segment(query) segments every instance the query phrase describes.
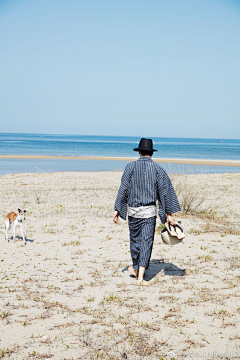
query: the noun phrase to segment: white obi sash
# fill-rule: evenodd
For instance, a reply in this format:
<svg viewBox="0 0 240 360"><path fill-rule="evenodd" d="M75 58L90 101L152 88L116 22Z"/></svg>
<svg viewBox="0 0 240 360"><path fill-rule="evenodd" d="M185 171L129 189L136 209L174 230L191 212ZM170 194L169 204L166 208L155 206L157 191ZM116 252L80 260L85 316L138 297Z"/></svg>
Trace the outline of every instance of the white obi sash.
<svg viewBox="0 0 240 360"><path fill-rule="evenodd" d="M157 216L156 205L149 205L149 206L131 207L128 206L128 215L132 217L139 218L148 218L152 217Z"/></svg>

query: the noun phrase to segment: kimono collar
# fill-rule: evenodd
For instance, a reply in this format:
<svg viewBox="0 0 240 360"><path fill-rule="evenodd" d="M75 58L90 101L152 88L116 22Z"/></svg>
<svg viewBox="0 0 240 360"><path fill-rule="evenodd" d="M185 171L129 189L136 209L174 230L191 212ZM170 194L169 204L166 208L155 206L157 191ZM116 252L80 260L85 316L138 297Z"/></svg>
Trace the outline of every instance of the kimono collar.
<svg viewBox="0 0 240 360"><path fill-rule="evenodd" d="M138 160L140 160L143 161L141 160L146 161L152 161L151 157L144 156L140 156Z"/></svg>

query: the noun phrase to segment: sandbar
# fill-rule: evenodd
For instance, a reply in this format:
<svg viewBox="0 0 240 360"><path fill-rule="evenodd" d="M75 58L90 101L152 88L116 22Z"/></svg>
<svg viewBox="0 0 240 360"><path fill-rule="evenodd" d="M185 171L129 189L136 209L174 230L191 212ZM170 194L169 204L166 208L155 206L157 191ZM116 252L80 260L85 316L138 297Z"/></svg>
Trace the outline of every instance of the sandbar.
<svg viewBox="0 0 240 360"><path fill-rule="evenodd" d="M38 159L55 160L53 159L60 160L104 160L125 161L133 161L137 160L137 157L122 157L100 156L63 156L41 155L0 155L0 159ZM204 159L190 159L156 158L152 159L157 163L181 164L196 165L220 166L235 167L240 167L240 160L226 160Z"/></svg>

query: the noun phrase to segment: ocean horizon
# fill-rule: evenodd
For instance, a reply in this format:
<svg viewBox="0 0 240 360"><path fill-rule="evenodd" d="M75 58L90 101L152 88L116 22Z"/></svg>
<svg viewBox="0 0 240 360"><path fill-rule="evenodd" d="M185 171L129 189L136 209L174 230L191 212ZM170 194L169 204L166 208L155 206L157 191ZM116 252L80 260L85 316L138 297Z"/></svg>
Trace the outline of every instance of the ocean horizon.
<svg viewBox="0 0 240 360"><path fill-rule="evenodd" d="M132 150L138 146L140 137L121 136L72 135L44 134L12 133L0 133L0 155L37 155L60 156L87 156L138 157L138 153ZM236 139L213 139L191 138L176 138L152 137L154 146L158 151L154 153L153 158L188 159L235 160L240 160L240 140ZM64 160L8 159L0 159L0 175L7 174L25 172L37 172L42 171L46 172L57 171L92 171L123 170L129 161L99 160ZM218 172L240 172L240 168L223 166L198 166L195 166L195 172L207 172L211 173ZM194 166L174 164L161 164L165 168L171 168L175 171L185 172Z"/></svg>

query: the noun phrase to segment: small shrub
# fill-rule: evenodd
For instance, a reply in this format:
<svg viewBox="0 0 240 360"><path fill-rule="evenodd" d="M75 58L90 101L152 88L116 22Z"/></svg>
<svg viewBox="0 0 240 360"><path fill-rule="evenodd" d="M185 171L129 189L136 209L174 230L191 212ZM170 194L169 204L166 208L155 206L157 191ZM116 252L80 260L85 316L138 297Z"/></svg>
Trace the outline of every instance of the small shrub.
<svg viewBox="0 0 240 360"><path fill-rule="evenodd" d="M203 183L203 179L199 179L194 172L194 167L192 170L188 170L187 174L179 174L173 173L169 174L172 183L180 204L181 208L181 212L184 214L191 214L193 215L199 212L205 212L209 210L210 206L206 206L205 201L206 203L207 197L207 186Z"/></svg>

